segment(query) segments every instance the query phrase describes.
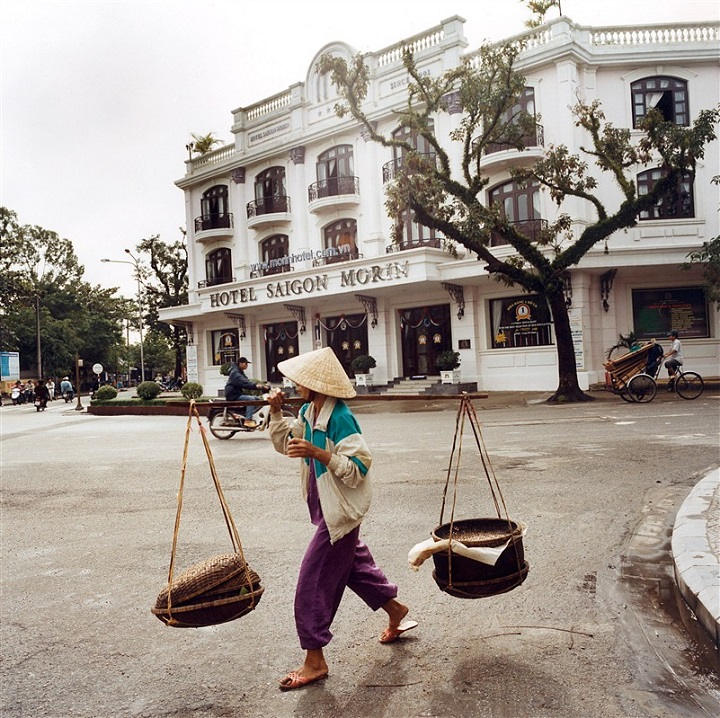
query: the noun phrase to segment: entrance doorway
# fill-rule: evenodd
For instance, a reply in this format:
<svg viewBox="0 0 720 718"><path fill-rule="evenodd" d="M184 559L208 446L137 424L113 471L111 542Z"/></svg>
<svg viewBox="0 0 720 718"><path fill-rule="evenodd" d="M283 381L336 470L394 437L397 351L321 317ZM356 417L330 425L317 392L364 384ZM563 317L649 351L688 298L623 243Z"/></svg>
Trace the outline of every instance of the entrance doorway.
<svg viewBox="0 0 720 718"><path fill-rule="evenodd" d="M421 375L435 375L440 373L435 364L437 355L444 351L452 348L450 313L450 304L439 305L399 310L400 322L403 365L403 375L407 377Z"/></svg>
<svg viewBox="0 0 720 718"><path fill-rule="evenodd" d="M340 361L347 374L352 377L354 373L351 368L352 360L357 356L368 354L367 314L354 314L352 315L342 315L325 319L320 321L326 332L327 345L331 347Z"/></svg>
<svg viewBox="0 0 720 718"><path fill-rule="evenodd" d="M297 323L293 321L280 323L264 325L265 353L267 372L267 381L281 383L283 378L282 373L276 368L279 362L298 355L298 330Z"/></svg>

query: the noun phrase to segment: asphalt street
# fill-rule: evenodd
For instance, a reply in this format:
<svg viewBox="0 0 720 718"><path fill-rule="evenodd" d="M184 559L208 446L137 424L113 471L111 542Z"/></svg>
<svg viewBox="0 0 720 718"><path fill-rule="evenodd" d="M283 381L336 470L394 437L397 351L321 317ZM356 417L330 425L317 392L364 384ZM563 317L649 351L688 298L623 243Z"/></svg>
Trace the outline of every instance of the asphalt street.
<svg viewBox="0 0 720 718"><path fill-rule="evenodd" d="M441 592L433 582L431 561L415 573L408 568L407 551L437 526L457 408L448 402L379 404L368 401L353 405L374 456L374 500L361 534L421 625L391 646L376 641L386 622L348 591L332 626L335 636L327 650L330 678L303 690L280 693L277 681L302 661L293 622L293 597L298 568L312 530L299 493L296 462L274 453L267 435L258 432L210 442L224 491L251 566L260 574L266 592L254 612L234 622L201 629L166 628L149 611L167 578L186 419L182 417L94 417L54 401L44 414L24 406L0 408L2 487L1 661L2 717L227 716L407 717L416 716L720 716L719 659L674 591L667 543L675 512L698 478L719 462L720 394L711 390L692 403L665 393L648 405L627 404L609 394L590 404L563 406L526 403L527 395L476 401L491 459L511 517L528 523L525 549L531 572L523 585L501 596L462 601ZM179 568L231 548L196 426L192 433L178 553ZM493 504L469 434L465 434L456 513L459 517L493 516Z"/></svg>

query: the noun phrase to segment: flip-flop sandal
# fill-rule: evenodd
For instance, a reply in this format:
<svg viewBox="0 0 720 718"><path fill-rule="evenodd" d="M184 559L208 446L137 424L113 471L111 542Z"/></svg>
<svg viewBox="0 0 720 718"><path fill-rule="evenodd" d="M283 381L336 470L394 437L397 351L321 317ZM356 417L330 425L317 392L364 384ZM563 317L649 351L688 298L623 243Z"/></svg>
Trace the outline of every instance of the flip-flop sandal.
<svg viewBox="0 0 720 718"><path fill-rule="evenodd" d="M279 684L279 689L282 691L287 691L301 688L317 681L323 680L328 677L328 672L315 677L304 677L299 675L296 671L291 671Z"/></svg>
<svg viewBox="0 0 720 718"><path fill-rule="evenodd" d="M395 629L387 628L380 636L379 641L384 644L392 643L399 639L402 634L417 627L418 623L417 621L404 619Z"/></svg>

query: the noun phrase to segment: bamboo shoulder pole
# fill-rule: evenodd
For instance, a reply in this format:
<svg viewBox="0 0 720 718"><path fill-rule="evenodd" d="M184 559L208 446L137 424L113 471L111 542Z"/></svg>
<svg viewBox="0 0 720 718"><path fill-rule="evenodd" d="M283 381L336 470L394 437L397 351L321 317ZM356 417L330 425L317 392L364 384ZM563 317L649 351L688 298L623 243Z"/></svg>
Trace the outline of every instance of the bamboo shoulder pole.
<svg viewBox="0 0 720 718"><path fill-rule="evenodd" d="M488 394L475 392L462 394L415 394L401 395L367 394L358 395L351 399L343 399L343 401L351 403L361 401L379 401L383 402L404 401L408 400L413 401L459 401L462 396L466 396L470 399L481 399L488 398ZM259 406L266 405L267 401L263 399L253 400L229 401L218 399L217 401L211 400L207 405L220 407L239 408L247 406ZM302 405L306 401L299 397L289 397L284 399L284 404L291 405Z"/></svg>

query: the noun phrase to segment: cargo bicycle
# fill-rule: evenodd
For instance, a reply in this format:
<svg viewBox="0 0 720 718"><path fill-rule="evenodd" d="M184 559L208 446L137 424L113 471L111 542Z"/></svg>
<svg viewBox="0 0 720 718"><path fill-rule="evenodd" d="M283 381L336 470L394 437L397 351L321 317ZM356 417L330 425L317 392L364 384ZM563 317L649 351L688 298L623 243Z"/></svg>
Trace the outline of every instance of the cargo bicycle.
<svg viewBox="0 0 720 718"><path fill-rule="evenodd" d="M663 350L654 340L618 358L605 362L606 374L606 386L627 402L648 403L655 398L658 388L657 379L662 366ZM700 374L681 367L670 380L669 388L683 399L692 400L700 396L704 389L704 382Z"/></svg>

